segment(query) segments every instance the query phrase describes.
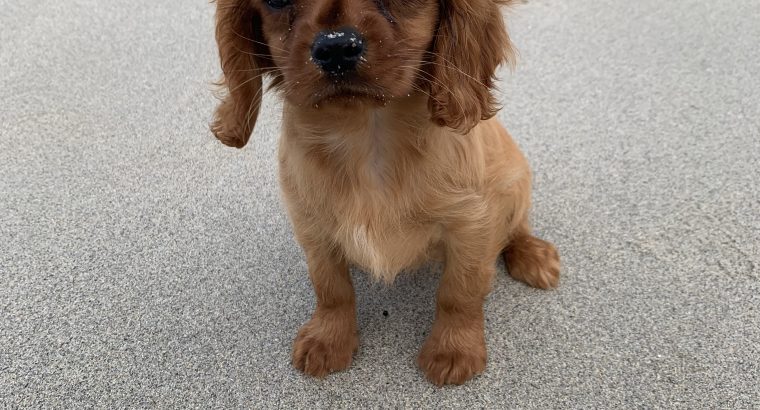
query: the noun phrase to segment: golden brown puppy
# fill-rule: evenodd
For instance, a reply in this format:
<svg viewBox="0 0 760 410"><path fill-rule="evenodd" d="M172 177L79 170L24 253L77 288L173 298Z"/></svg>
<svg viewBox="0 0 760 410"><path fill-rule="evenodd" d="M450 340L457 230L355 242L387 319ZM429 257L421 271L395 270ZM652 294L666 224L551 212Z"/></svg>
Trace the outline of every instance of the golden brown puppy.
<svg viewBox="0 0 760 410"><path fill-rule="evenodd" d="M511 276L537 288L555 287L559 279L559 257L552 244L532 236L528 221L531 185L530 169L517 146L494 118L493 75L498 66L513 56L500 9L509 0L217 0L217 38L227 94L218 109L211 129L221 142L243 148L251 135L260 107L263 77L268 75L284 99L284 124L280 146L280 182L298 241L305 252L317 300L316 312L295 337L292 363L305 373L319 377L349 367L358 344L354 293L348 268L352 262L390 283L398 272L435 256L442 257L446 267L438 290L436 315L432 330L419 355L418 364L433 384L462 383L486 368L483 305L495 273L495 260L503 253Z"/></svg>

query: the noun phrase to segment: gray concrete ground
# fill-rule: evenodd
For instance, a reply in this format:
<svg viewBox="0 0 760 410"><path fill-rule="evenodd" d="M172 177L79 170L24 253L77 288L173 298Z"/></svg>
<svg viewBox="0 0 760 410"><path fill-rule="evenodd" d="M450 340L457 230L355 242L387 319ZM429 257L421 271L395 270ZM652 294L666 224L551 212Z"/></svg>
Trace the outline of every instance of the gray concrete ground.
<svg viewBox="0 0 760 410"><path fill-rule="evenodd" d="M208 83L218 75L211 6L203 1L0 1L0 407L200 407L293 407L642 408L760 408L760 53L760 3L755 0L715 1L534 0L510 13L509 22L522 57L515 73L503 73L504 110L500 113L535 167L535 224L539 234L559 245L565 270L559 291L534 291L500 273L487 304L487 341L491 360L486 373L463 387L436 388L425 382L413 362L432 320L434 290L440 271L434 266L400 278L391 288L372 283L364 272L355 272L362 346L351 369L319 381L302 376L289 365L291 340L315 304L303 260L279 201L274 160L279 117L276 99L270 96L252 144L241 152L221 146L206 129L214 103Z"/></svg>

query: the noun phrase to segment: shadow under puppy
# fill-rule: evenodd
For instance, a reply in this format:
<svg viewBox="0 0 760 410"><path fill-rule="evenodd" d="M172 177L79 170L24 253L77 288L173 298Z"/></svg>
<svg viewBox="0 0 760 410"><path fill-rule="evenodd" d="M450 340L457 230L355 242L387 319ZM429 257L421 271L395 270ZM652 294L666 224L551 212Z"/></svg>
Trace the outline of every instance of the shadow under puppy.
<svg viewBox="0 0 760 410"><path fill-rule="evenodd" d="M483 305L495 273L495 259L504 254L510 275L534 287L548 288L558 285L560 264L558 253L551 244L533 236L529 225L531 176L528 164L505 129L495 120L494 73L499 65L512 59L511 45L500 10L510 0L217 0L216 34L227 93L216 112L211 131L225 144L240 148L247 144L260 109L263 76L268 76L284 100L283 127L279 150L280 182L295 234L304 250L317 301L316 311L294 339L293 365L308 374L319 377L349 367L358 344L354 291L347 266L352 262L371 272L376 278L391 282L399 271L434 257L443 258L445 268L437 294L436 316L431 332L419 354L418 365L434 384L460 384L486 369Z"/></svg>

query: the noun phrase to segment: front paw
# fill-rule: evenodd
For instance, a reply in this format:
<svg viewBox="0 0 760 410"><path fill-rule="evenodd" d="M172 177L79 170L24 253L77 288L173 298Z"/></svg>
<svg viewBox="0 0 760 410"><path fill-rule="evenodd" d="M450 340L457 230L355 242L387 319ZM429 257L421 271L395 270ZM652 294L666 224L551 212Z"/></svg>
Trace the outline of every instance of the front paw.
<svg viewBox="0 0 760 410"><path fill-rule="evenodd" d="M418 364L429 380L436 385L452 384L461 385L476 375L483 372L486 366L486 349L483 332L474 330L466 332L455 332L439 332L432 334L426 341L421 350L418 360ZM440 337L443 334L448 334L447 338Z"/></svg>
<svg viewBox="0 0 760 410"><path fill-rule="evenodd" d="M292 358L295 367L306 374L320 378L324 377L330 373L346 369L351 365L352 357L358 346L358 338L354 327L350 322L345 323L340 319L330 319L314 318L301 328L294 342Z"/></svg>

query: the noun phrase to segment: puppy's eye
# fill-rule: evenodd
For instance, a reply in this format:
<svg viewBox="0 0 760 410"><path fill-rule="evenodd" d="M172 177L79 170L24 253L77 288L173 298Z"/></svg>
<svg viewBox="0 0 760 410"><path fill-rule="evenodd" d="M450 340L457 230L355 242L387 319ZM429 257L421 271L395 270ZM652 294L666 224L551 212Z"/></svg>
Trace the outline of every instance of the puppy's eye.
<svg viewBox="0 0 760 410"><path fill-rule="evenodd" d="M282 9L292 4L292 0L265 0L266 4L270 7L277 10Z"/></svg>

